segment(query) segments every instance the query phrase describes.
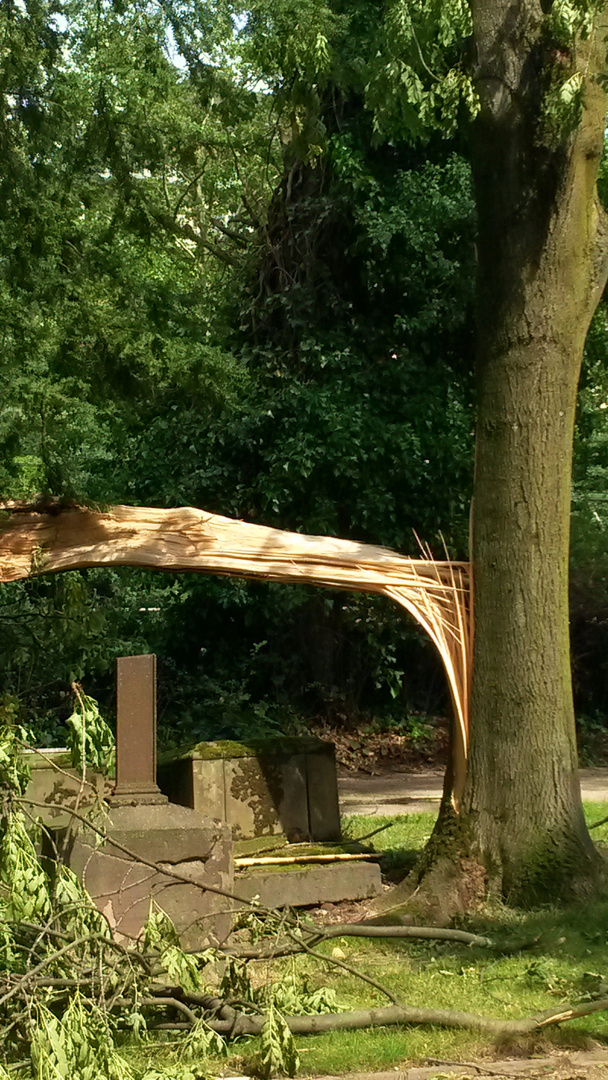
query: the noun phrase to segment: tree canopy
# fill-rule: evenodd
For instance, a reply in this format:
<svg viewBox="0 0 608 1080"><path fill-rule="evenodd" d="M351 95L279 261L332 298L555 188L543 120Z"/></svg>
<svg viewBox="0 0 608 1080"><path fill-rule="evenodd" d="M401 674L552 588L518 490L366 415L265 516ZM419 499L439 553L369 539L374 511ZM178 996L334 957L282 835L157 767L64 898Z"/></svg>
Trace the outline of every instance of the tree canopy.
<svg viewBox="0 0 608 1080"><path fill-rule="evenodd" d="M480 4L392 1L382 12L369 2L263 0L253 3L24 2L2 7L1 115L0 320L3 330L0 482L7 498L45 494L96 504L112 501L171 506L187 503L271 525L383 543L415 555L414 530L440 553L466 556L473 475L475 277L480 330L496 324L482 275L498 294L504 249L482 231L494 212L506 235L519 210L556 197L603 68L590 49L603 8L595 3L522 4L527 29L509 34ZM240 732L255 723L284 724L286 712L355 720L441 708L441 694L428 698L433 659L414 633L396 640L397 617L374 601L214 581L154 580L135 573L92 571L4 589L3 685L35 713L40 733L56 739L70 674L88 678L108 699L112 656L128 648L155 648L163 657L168 726L202 734ZM601 490L605 473L606 319L601 311L589 337L579 405L575 466L574 657L579 699L587 713L601 713L607 697L603 623L589 620L606 609L605 530ZM506 111L494 135L488 120L501 102L488 93L483 57L489 39L518 71L530 34L530 79L522 84L522 124ZM523 131L529 172L517 197L490 202L503 135ZM603 657L591 673L580 653ZM483 152L490 135L498 139L493 156Z"/></svg>

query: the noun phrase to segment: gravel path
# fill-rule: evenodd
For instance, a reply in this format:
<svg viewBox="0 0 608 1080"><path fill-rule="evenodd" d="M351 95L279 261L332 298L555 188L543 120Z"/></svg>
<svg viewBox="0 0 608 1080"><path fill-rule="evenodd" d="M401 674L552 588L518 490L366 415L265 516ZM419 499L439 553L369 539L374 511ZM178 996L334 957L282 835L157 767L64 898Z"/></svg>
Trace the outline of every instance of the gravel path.
<svg viewBox="0 0 608 1080"><path fill-rule="evenodd" d="M442 769L427 769L408 772L386 772L374 775L341 771L338 780L341 813L345 815L359 814L395 815L433 810L437 808L441 796L443 773ZM581 790L583 801L608 802L608 767L586 768L580 770Z"/></svg>

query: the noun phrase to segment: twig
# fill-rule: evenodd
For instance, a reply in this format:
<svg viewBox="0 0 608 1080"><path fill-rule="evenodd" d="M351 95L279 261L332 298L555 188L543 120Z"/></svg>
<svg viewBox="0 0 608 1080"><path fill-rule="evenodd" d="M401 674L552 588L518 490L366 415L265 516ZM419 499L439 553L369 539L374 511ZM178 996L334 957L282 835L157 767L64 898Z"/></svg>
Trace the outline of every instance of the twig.
<svg viewBox="0 0 608 1080"><path fill-rule="evenodd" d="M205 884L195 878L184 875L169 868L168 863L159 863L148 859L122 844L97 826L84 815L70 808L60 807L64 811L68 812L82 822L93 832L100 837L107 843L135 862L148 867L165 876L174 880L194 886L205 892L209 892L235 901L247 907L251 907L251 901L232 892L209 884ZM15 799L16 802L23 803L45 809L56 807L56 804L42 803L22 797ZM272 914L272 909L268 909L261 906L255 909L261 913Z"/></svg>
<svg viewBox="0 0 608 1080"><path fill-rule="evenodd" d="M374 988L384 994L396 1007L400 1007L398 1000L392 992L380 983L349 965L342 960L332 956L326 956L317 952L303 941L302 944L303 951L312 956L325 962L338 967L357 977L366 982Z"/></svg>
<svg viewBox="0 0 608 1080"><path fill-rule="evenodd" d="M140 998L137 1003L143 1007L155 1007L162 1006L174 1008L182 1013L186 1016L190 1026L194 1026L197 1022L197 1018L195 1014L186 1003L174 997L165 996L165 997L156 996L148 998ZM116 998L112 1006L123 1006L130 1003L124 998Z"/></svg>
<svg viewBox="0 0 608 1080"><path fill-rule="evenodd" d="M375 836L384 831L395 826L396 822L392 821L392 822L387 823L362 836L351 839L348 839L344 842L348 844L361 843Z"/></svg>
<svg viewBox="0 0 608 1080"><path fill-rule="evenodd" d="M478 1074L483 1075L497 1076L501 1077L505 1075L503 1071L499 1071L479 1065L475 1062L461 1061L455 1061L451 1060L426 1057L423 1061L432 1066L457 1066L469 1069L475 1070Z"/></svg>
<svg viewBox="0 0 608 1080"><path fill-rule="evenodd" d="M69 942L50 956L46 958L24 975L0 998L0 1006L17 994L20 990L24 989L31 980L41 971L50 964L55 962L61 956L82 944L88 943L102 936L88 933ZM117 944L109 939L104 939L110 947Z"/></svg>
<svg viewBox="0 0 608 1080"><path fill-rule="evenodd" d="M23 749L40 757L52 767L55 771L64 776L71 781L74 779L73 773L71 773L57 764L51 757L46 754L39 748L30 746L18 740ZM96 792L97 788L91 781L85 780L86 785Z"/></svg>

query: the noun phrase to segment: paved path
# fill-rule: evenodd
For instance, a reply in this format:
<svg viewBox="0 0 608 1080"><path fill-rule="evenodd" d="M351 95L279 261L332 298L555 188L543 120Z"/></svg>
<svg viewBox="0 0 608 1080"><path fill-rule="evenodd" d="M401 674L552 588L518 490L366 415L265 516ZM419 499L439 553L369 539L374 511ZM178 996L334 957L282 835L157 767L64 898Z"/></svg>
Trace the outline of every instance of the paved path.
<svg viewBox="0 0 608 1080"><path fill-rule="evenodd" d="M396 1068L391 1072L367 1073L351 1073L338 1077L329 1076L312 1078L310 1080L437 1080L444 1077L462 1080L480 1080L485 1076L502 1078L515 1077L519 1080L602 1080L608 1079L608 1053L603 1047L592 1051L565 1050L551 1055L528 1058L512 1058L497 1061L485 1058L478 1063L470 1062L457 1063L438 1059L425 1059L436 1062L431 1066ZM225 1080L246 1080L246 1078L234 1077Z"/></svg>
<svg viewBox="0 0 608 1080"><path fill-rule="evenodd" d="M371 776L360 773L341 773L338 782L341 812L345 814L383 815L395 815L436 809L440 800L443 780L443 769L429 769L412 772L393 772ZM580 769L580 775L582 796L585 801L608 802L608 767Z"/></svg>
<svg viewBox="0 0 608 1080"><path fill-rule="evenodd" d="M437 1080L444 1077L462 1080L480 1080L484 1075L504 1078L515 1077L524 1080L604 1080L608 1077L608 1053L603 1047L590 1051L565 1050L551 1055L529 1058L511 1058L497 1061L485 1058L477 1064L473 1062L456 1063L439 1059L425 1059L436 1062L431 1066L396 1068L390 1072L366 1073L350 1073L339 1077L327 1076L314 1078L310 1080ZM246 1080L246 1078L234 1077L225 1080Z"/></svg>

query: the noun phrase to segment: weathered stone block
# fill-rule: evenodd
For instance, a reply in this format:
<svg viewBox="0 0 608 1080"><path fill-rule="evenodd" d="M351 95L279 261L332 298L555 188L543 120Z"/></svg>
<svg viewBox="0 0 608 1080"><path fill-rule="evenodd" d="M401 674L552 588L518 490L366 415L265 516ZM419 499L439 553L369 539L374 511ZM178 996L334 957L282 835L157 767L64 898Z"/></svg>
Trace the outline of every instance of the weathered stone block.
<svg viewBox="0 0 608 1080"><path fill-rule="evenodd" d="M27 751L24 756L31 771L31 778L24 797L39 805L32 806L32 813L41 818L43 824L51 828L66 828L72 819L70 812L77 804L81 811L85 809L92 803L102 798L104 790L104 777L88 769L85 777L86 783L82 786L82 774L71 767L70 754L65 750L48 749L41 752Z"/></svg>
<svg viewBox="0 0 608 1080"><path fill-rule="evenodd" d="M224 773L226 808L226 819L235 837L247 837L281 833L294 840L305 840L309 835L308 803L306 780L306 759L304 755L293 754L267 753L262 751L256 756L228 759L224 760Z"/></svg>
<svg viewBox="0 0 608 1080"><path fill-rule="evenodd" d="M158 778L160 788L172 801L187 805L228 822L235 838L283 834L294 840L337 840L341 836L334 749L332 744L313 738L277 738L244 743L230 742L200 743L184 751L163 756L159 765Z"/></svg>
<svg viewBox="0 0 608 1080"><path fill-rule="evenodd" d="M254 869L238 872L235 877L235 893L247 900L257 896L262 904L269 907L280 907L284 906L299 907L325 903L336 903L345 900L363 900L381 894L381 875L379 866L372 862L335 863L285 869Z"/></svg>
<svg viewBox="0 0 608 1080"><path fill-rule="evenodd" d="M306 758L309 823L310 836L318 842L329 842L340 838L340 816L334 744L322 743L323 747L330 747L320 752L309 753Z"/></svg>
<svg viewBox="0 0 608 1080"><path fill-rule="evenodd" d="M105 826L107 838L101 847L97 847L95 835L85 827L71 840L65 854L66 861L80 878L94 900L119 935L131 938L138 936L148 915L150 900L155 900L174 922L184 947L196 948L208 941L224 940L230 929L231 916L217 913L227 910L226 898L197 887L195 882L233 892L232 838L228 827L191 809L170 804L150 805L123 805L111 806L109 819ZM192 883L179 881L172 877L173 872L190 879ZM148 866L148 861L159 865L158 869Z"/></svg>

